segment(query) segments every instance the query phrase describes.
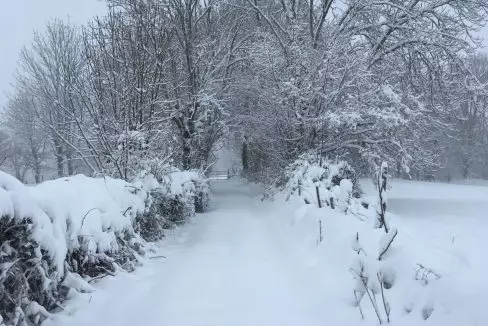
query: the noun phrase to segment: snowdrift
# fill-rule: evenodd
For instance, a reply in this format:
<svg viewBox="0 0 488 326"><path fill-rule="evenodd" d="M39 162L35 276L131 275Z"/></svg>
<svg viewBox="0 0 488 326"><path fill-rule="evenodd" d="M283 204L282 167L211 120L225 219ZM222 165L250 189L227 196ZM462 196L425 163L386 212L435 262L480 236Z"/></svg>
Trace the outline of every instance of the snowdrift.
<svg viewBox="0 0 488 326"><path fill-rule="evenodd" d="M208 188L205 180L198 171L181 171L173 169L158 181L153 175L145 175L133 183L108 177L92 178L81 175L53 180L31 187L24 185L12 176L0 171L0 325L25 325L29 322L39 324L50 315L49 311L62 308L62 302L75 291L87 292L92 290L90 282L106 275L112 275L120 269L131 271L139 264L146 250L146 240L155 241L164 237L164 229L175 226L170 221L182 222L194 215L195 211L204 210L208 199Z"/></svg>

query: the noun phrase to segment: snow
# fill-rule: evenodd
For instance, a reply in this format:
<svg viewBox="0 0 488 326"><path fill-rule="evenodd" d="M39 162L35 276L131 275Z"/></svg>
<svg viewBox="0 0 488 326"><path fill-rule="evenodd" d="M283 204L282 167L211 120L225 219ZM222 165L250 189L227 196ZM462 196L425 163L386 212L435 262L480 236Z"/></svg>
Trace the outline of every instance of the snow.
<svg viewBox="0 0 488 326"><path fill-rule="evenodd" d="M193 179L198 179L198 173L195 171L173 171L173 172L164 177L163 184L169 185L169 192L175 196L182 195L188 192L194 191L194 186L192 182Z"/></svg>
<svg viewBox="0 0 488 326"><path fill-rule="evenodd" d="M321 304L308 305L313 300L304 288L301 275L295 273L281 247L274 241L273 230L266 223L266 217L263 213L266 204L259 203L260 194L238 180L216 184L215 200L209 212L198 216L192 223L178 230L162 244L160 250L155 256L165 256L165 258L151 260L132 274L121 274L115 278L106 279L97 284L98 291L88 294L79 294L65 310L42 325L46 326L63 325L67 326L98 325L177 325L181 326L276 325L324 325L316 312L321 310Z"/></svg>
<svg viewBox="0 0 488 326"><path fill-rule="evenodd" d="M312 205L303 205L292 200L283 208L275 213L277 233L280 224L290 216L288 226L283 228L283 233L288 233L288 242L292 243L290 252L295 252L295 262L303 261L315 275L312 279L323 279L323 290L330 297L343 302L337 311L348 311L359 319L346 323L342 318L336 319L338 323L347 325L359 323L360 314L356 307L351 311L344 302L354 302L351 280L352 276L347 273L350 267L358 266L360 256L364 267L373 275L377 272L384 278L394 281L392 289L385 290L387 299L391 306L391 317L393 325L414 325L425 323L423 315L430 311L429 325L483 325L488 321L488 312L480 306L488 301L488 285L484 282L487 265L483 257L483 250L488 244L486 236L488 229L486 214L488 210L487 187L394 180L388 193L387 217L393 228L387 236L382 230L374 231L373 224L368 221L360 223L349 214L345 216L329 209L319 209ZM370 303L367 299L362 304L366 324L378 324ZM377 261L378 254L395 233L395 229L399 232L383 262ZM439 280L430 273L428 284L418 276L419 264L441 276ZM370 203L374 204L376 191L368 180L362 183ZM317 215L323 220L323 242L317 246L318 230ZM363 256L373 256L375 259L364 259ZM351 259L351 253L356 257Z"/></svg>
<svg viewBox="0 0 488 326"><path fill-rule="evenodd" d="M10 198L9 192L4 189L5 188L0 188L0 217L14 216L14 209L13 204Z"/></svg>
<svg viewBox="0 0 488 326"><path fill-rule="evenodd" d="M486 324L488 320L488 313L481 305L488 303L488 285L484 280L488 266L484 256L484 250L488 245L488 220L485 215L488 210L488 187L472 185L457 185L441 183L419 182L395 180L389 195L389 201L387 209L393 212L391 219L400 231L397 245L402 247L406 257L416 257L416 262L426 266L442 276L439 280L429 285L431 292L423 293L425 300L433 302L435 309L431 318L447 325L479 325ZM369 194L369 183L365 183L365 188ZM445 314L438 314L440 309ZM414 264L413 259L410 265Z"/></svg>
<svg viewBox="0 0 488 326"><path fill-rule="evenodd" d="M34 226L32 237L50 254L60 278L64 275L64 264L68 251L80 248L79 238L86 239L89 252L96 252L117 251L118 247L114 234L132 227L132 220L139 214L144 212L147 193L142 190L135 192L134 186L124 181L110 178L91 178L81 175L48 181L33 187L27 187L13 177L0 171L0 201L4 218L9 218L13 217L20 220L28 217L32 218Z"/></svg>
<svg viewBox="0 0 488 326"><path fill-rule="evenodd" d="M483 187L397 181L392 181L387 213L393 228L387 236L383 229L373 229L375 207L371 208L371 221L364 221L338 210L307 205L293 197L284 204L284 196L278 195L274 201L260 202L260 188L235 178L228 181L214 183L214 200L208 213L199 215L190 223L177 230L161 244L154 256L132 274L122 272L113 278L106 278L95 284L93 293L77 293L64 310L45 321L43 326L121 325L235 326L272 325L378 325L378 320L366 294L360 306L364 316L363 321L354 297L355 279L351 269L368 271L376 277L368 279L368 284L381 299L381 288L377 277L393 285L384 291L391 310L391 325L433 325L438 326L487 325L488 313L484 307L488 301L488 285L484 282L487 263L482 257L488 244L486 215L488 199L479 195L487 190ZM398 233L385 260L378 261L378 251L390 241L396 229ZM323 241L319 243L318 219L323 223ZM372 196L375 190L363 181L366 194ZM379 300L377 306L383 315L383 303Z"/></svg>

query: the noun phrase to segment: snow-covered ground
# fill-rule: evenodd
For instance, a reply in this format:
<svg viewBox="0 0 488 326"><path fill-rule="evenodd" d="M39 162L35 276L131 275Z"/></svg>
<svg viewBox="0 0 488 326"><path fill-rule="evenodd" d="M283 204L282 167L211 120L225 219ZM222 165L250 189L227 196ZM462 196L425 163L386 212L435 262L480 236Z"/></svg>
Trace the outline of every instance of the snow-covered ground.
<svg viewBox="0 0 488 326"><path fill-rule="evenodd" d="M397 242L410 257L414 257L421 263L428 266L443 276L427 297L436 307L438 317L439 322L435 325L488 325L488 312L486 308L488 301L488 282L486 282L486 273L488 266L485 250L488 246L488 186L476 185L456 184L394 180L388 195L388 208L392 213L392 221L401 232ZM367 194L374 194L374 189L370 182L363 182L363 188Z"/></svg>
<svg viewBox="0 0 488 326"><path fill-rule="evenodd" d="M145 325L198 326L374 325L378 323L366 301L361 305L366 319L361 321L359 311L351 303L352 277L348 270L350 263L350 240L345 237L350 230L340 230L346 225L355 225L354 217L336 214L324 217L324 242L318 247L316 241L315 220L304 222L299 219L321 212L311 208L308 215L303 212L304 208L291 203L285 204L279 200L261 202L260 189L238 178L229 181L215 182L213 203L209 212L199 215L190 223L172 233L160 244L159 251L140 268L133 273L120 273L117 277L104 279L95 285L97 292L78 295L69 302L66 309L45 322L44 326L122 326ZM396 263L404 266L404 274L398 275L399 283L386 294L392 305L392 325L488 325L488 313L485 307L488 302L488 289L484 275L487 265L484 252L488 245L487 231L488 191L486 187L395 181L388 197L392 223L399 229L399 235L394 244L406 261ZM407 288L399 282L402 278L415 276L414 262L418 262L440 274L441 279L426 286ZM433 308L432 316L424 322L419 312L426 307ZM367 196L375 191L365 181L364 186Z"/></svg>
<svg viewBox="0 0 488 326"><path fill-rule="evenodd" d="M101 326L166 325L179 326L282 325L324 325L320 316L321 304L309 296L314 286L294 273L293 262L289 261L285 251L278 244L271 228L267 227L268 214L264 214L266 205L259 202L259 192L239 181L234 180L215 184L215 199L209 212L197 216L193 222L176 231L161 244L160 251L154 256L166 256L148 260L148 264L131 274L122 274L117 277L101 281L95 293L81 294L70 303L67 309L45 324L47 326L86 326ZM307 288L307 283L313 287Z"/></svg>

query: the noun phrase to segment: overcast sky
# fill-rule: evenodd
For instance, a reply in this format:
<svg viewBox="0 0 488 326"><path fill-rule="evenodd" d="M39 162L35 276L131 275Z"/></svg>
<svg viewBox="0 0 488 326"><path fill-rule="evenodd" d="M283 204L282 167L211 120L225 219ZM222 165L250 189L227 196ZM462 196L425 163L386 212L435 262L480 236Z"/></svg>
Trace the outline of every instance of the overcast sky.
<svg viewBox="0 0 488 326"><path fill-rule="evenodd" d="M76 24L80 24L84 23L91 17L104 12L105 4L99 0L2 0L2 4L0 10L0 108L2 108L6 102L6 92L12 90L10 86L16 69L18 56L21 49L24 45L29 45L32 39L34 30L41 30L51 18L60 18L67 19Z"/></svg>
<svg viewBox="0 0 488 326"><path fill-rule="evenodd" d="M105 9L104 3L99 0L3 0L0 12L0 110L6 102L6 93L10 91L13 78L16 68L16 62L22 46L27 45L32 41L33 30L39 30L43 28L48 20L52 18L69 18L71 22L78 24L84 23L91 17L97 14L103 13ZM487 41L485 42L488 46L488 26L481 34Z"/></svg>

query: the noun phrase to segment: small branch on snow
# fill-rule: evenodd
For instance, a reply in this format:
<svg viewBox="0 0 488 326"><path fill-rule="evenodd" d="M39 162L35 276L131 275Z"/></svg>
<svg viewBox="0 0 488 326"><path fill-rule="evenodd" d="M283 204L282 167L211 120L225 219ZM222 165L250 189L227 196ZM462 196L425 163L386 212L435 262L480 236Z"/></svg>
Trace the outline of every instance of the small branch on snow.
<svg viewBox="0 0 488 326"><path fill-rule="evenodd" d="M159 255L161 256L153 256L148 258L151 259L157 259L162 258L166 259L167 257L163 255Z"/></svg>
<svg viewBox="0 0 488 326"><path fill-rule="evenodd" d="M89 210L88 210L83 217L82 220L81 224L80 229L81 230L84 224L86 218L90 212L99 209L97 208L93 208Z"/></svg>
<svg viewBox="0 0 488 326"><path fill-rule="evenodd" d="M356 302L357 305L361 316L361 319L364 320L364 314L363 314L361 306L360 307L360 302L357 295L357 291L355 289L354 294Z"/></svg>
<svg viewBox="0 0 488 326"><path fill-rule="evenodd" d="M358 274L357 272L352 269L349 270L354 274L360 279L363 286L364 290L368 296L372 305L379 322L379 324L383 324L383 319L382 321L381 316L378 307L374 293L375 292L370 293L368 286L366 277L363 276Z"/></svg>
<svg viewBox="0 0 488 326"><path fill-rule="evenodd" d="M360 213L348 211L352 213L351 214L359 220L363 222L365 222L366 221L368 217L365 215Z"/></svg>
<svg viewBox="0 0 488 326"><path fill-rule="evenodd" d="M378 260L380 260L381 261L384 255L385 254L386 254L390 247L396 237L398 233L398 230L394 229L394 231L393 236L390 237L388 242L387 244L383 249L379 255Z"/></svg>
<svg viewBox="0 0 488 326"><path fill-rule="evenodd" d="M129 206L123 213L123 216L126 216L126 213L133 207Z"/></svg>
<svg viewBox="0 0 488 326"><path fill-rule="evenodd" d="M110 274L102 274L97 276L96 276L92 278L89 281L88 279L88 283L90 283L91 285L91 283L101 279L104 278Z"/></svg>
<svg viewBox="0 0 488 326"><path fill-rule="evenodd" d="M429 280L429 276L433 276L434 279L437 280L441 278L441 275L431 269L427 268L421 264L417 262L417 267L415 277L416 280L420 280L424 282L424 286L425 285L427 284Z"/></svg>
<svg viewBox="0 0 488 326"><path fill-rule="evenodd" d="M381 292L383 305L385 312L387 320L387 323L390 323L390 317L389 319L390 313L390 309L389 305L386 300L384 293L384 290L383 283L380 277L380 273L377 273L377 277L380 285Z"/></svg>

